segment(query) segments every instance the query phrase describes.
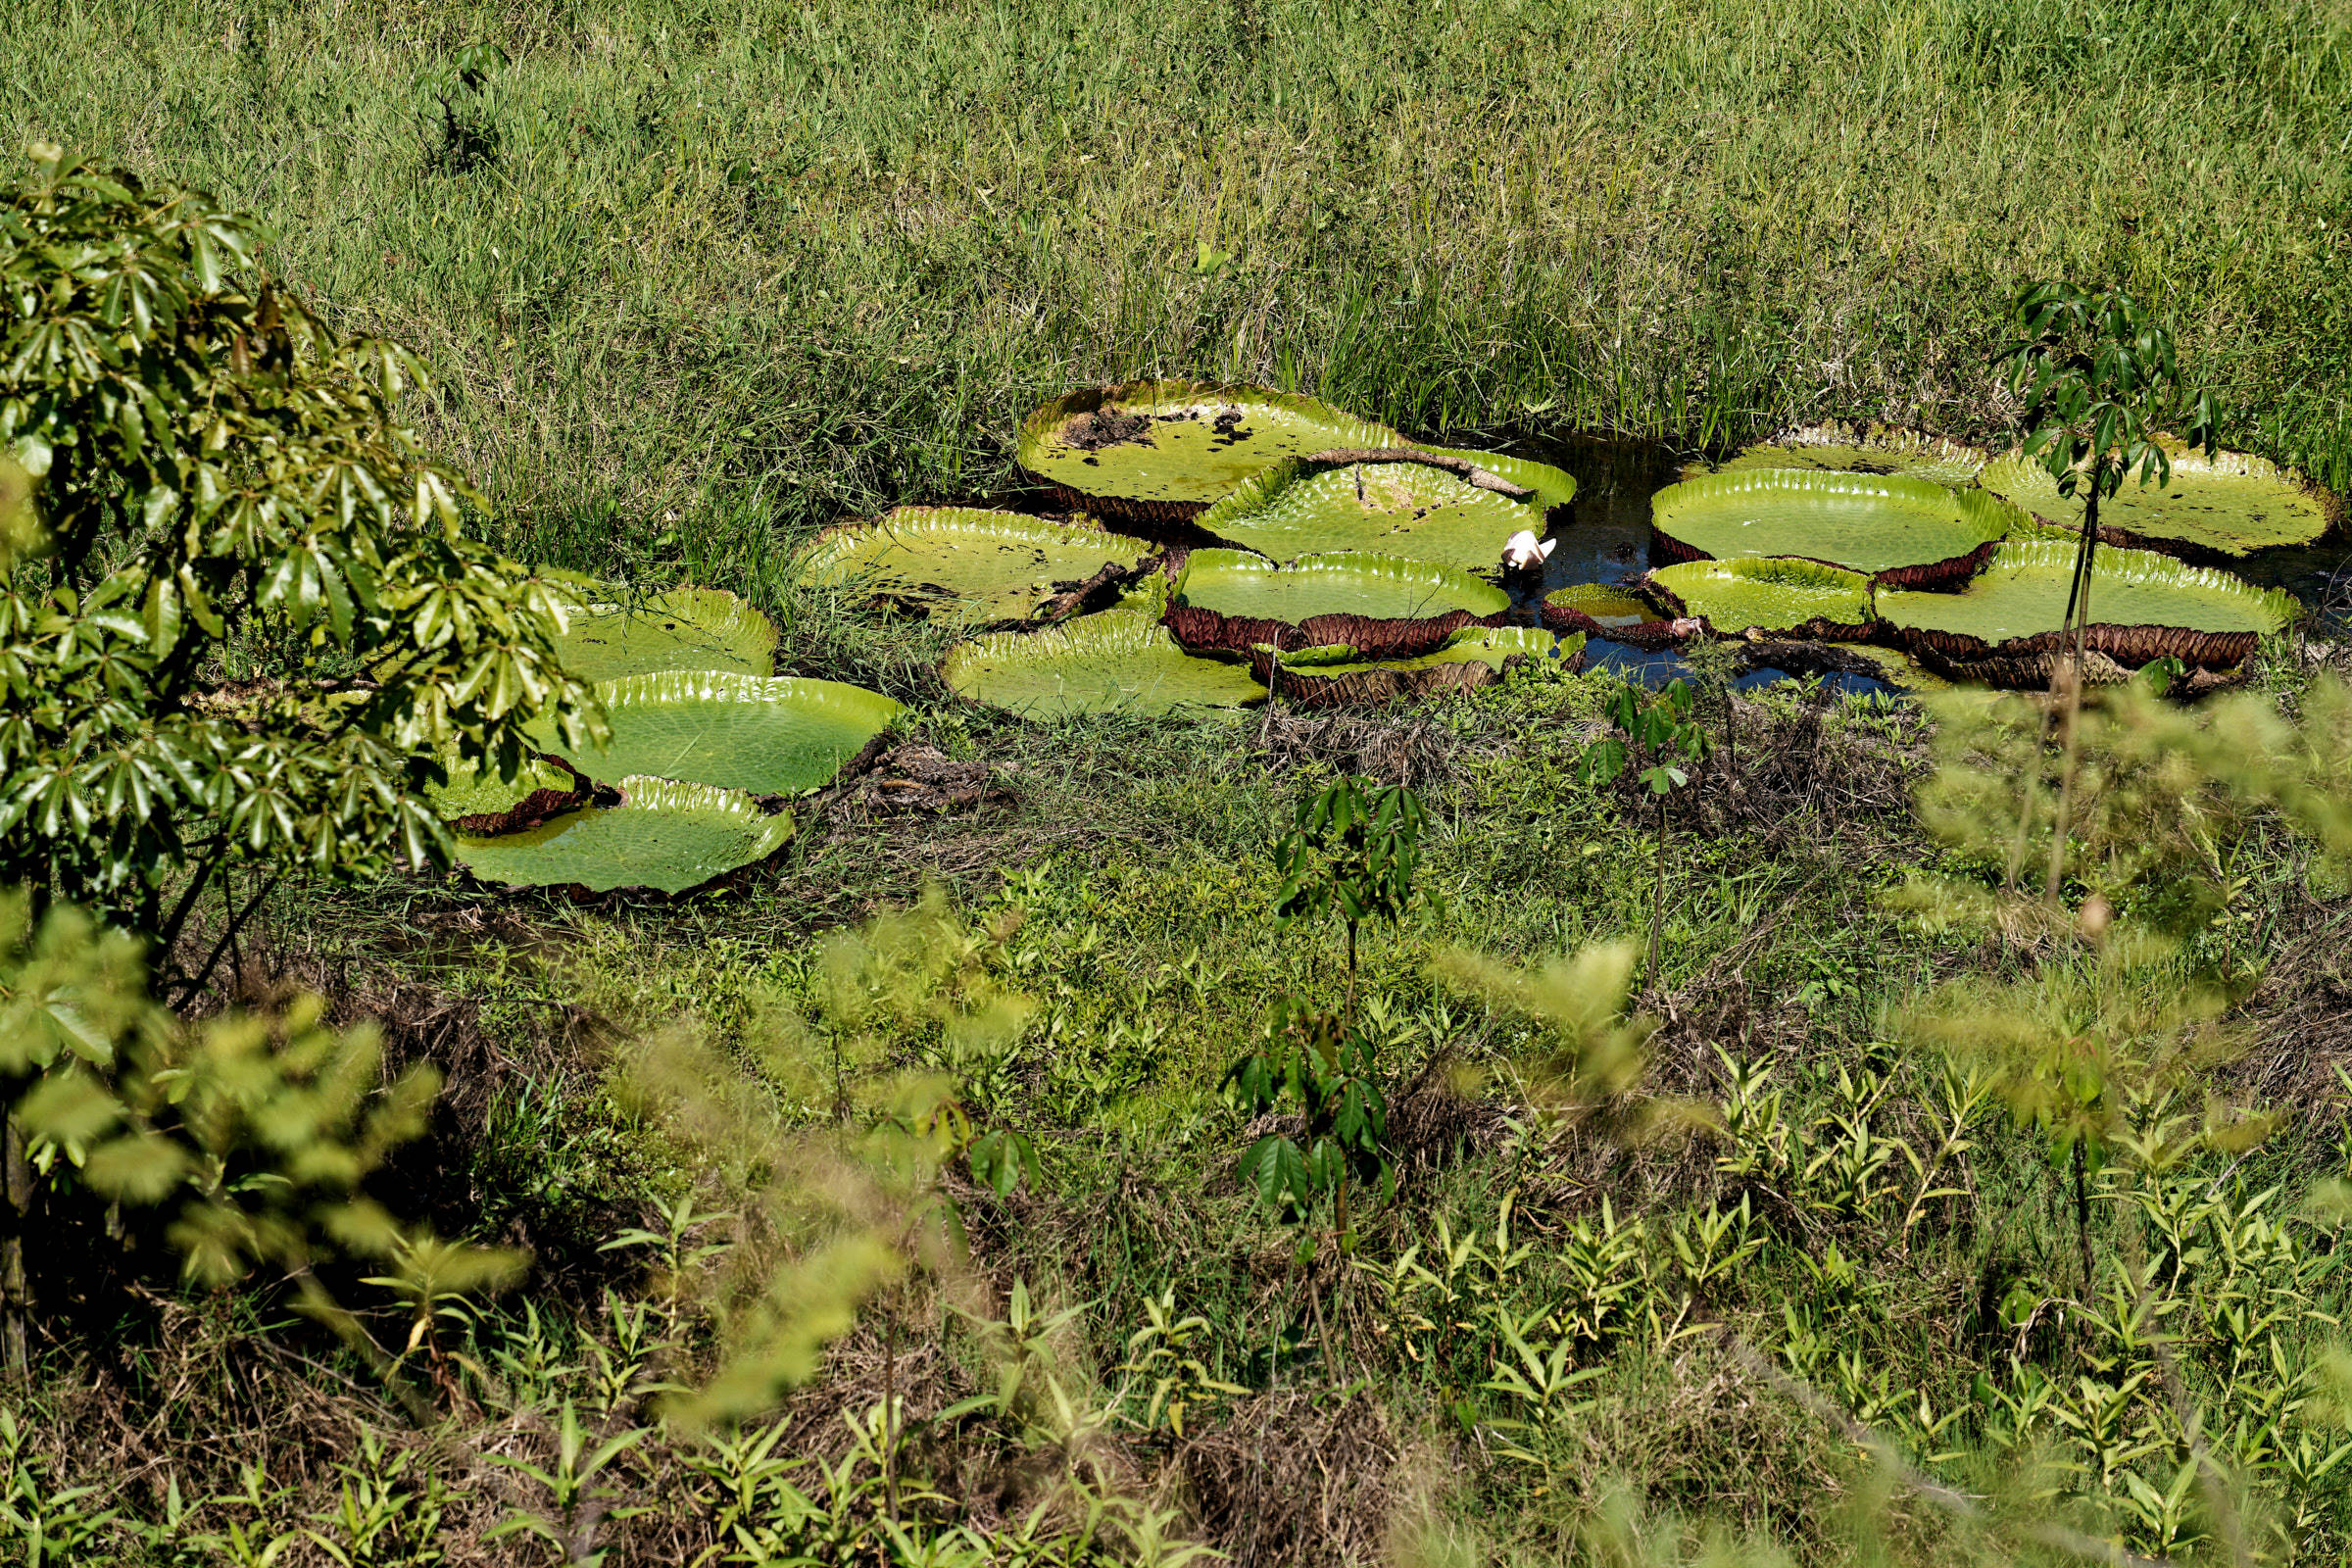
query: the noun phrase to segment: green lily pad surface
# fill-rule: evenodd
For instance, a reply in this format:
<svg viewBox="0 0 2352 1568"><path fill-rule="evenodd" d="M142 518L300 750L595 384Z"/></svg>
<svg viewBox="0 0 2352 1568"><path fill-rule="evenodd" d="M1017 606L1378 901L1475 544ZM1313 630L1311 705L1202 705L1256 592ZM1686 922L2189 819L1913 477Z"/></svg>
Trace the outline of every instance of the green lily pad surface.
<svg viewBox="0 0 2352 1568"><path fill-rule="evenodd" d="M1668 486L1652 499L1655 531L1684 552L1711 558L1802 557L1871 573L1952 564L2007 533L2015 517L2009 510L1978 492L1957 492L1919 477L1742 468Z"/></svg>
<svg viewBox="0 0 2352 1568"><path fill-rule="evenodd" d="M1526 459L1411 442L1392 428L1303 396L1259 387L1189 382L1147 382L1072 394L1037 410L1024 423L1017 452L1020 466L1067 493L1109 511L1155 517L1189 517L1280 461L1331 451L1406 448L1464 460L1529 492L1538 511L1567 504L1577 491L1574 477L1556 466Z"/></svg>
<svg viewBox="0 0 2352 1568"><path fill-rule="evenodd" d="M458 836L456 858L480 880L528 887L579 885L599 892L639 887L675 895L766 858L793 836L794 822L788 813L763 814L750 798L738 792L665 780L630 777L620 781L621 805L569 811L532 829L492 837Z"/></svg>
<svg viewBox="0 0 2352 1568"><path fill-rule="evenodd" d="M1123 608L1087 616L1042 632L994 634L956 646L942 662L942 676L951 688L970 700L1032 717L1109 710L1163 715L1183 707L1247 707L1263 699L1264 691L1244 665L1187 655L1152 613Z"/></svg>
<svg viewBox="0 0 2352 1568"><path fill-rule="evenodd" d="M1726 471L1761 469L1820 470L1915 477L1952 486L1972 484L1989 460L1983 450L1916 432L1883 427L1858 428L1829 424L1788 431L1771 441L1746 447L1721 466Z"/></svg>
<svg viewBox="0 0 2352 1568"><path fill-rule="evenodd" d="M1558 640L1548 631L1520 627L1493 628L1473 627L1457 632L1445 646L1429 654L1404 659L1371 660L1360 658L1355 648L1340 645L1301 650L1283 656L1279 671L1275 668L1272 649L1260 647L1252 656L1255 672L1278 686L1284 701L1309 708L1372 707L1469 691L1495 680L1502 665L1514 656L1524 656L1556 672L1574 666L1550 662L1555 648L1571 662L1585 645L1582 634Z"/></svg>
<svg viewBox="0 0 2352 1568"><path fill-rule="evenodd" d="M592 604L572 612L568 629L558 639L558 653L569 672L591 683L672 670L720 670L763 676L773 670L776 630L763 614L734 595L719 590L681 587L636 602Z"/></svg>
<svg viewBox="0 0 2352 1568"><path fill-rule="evenodd" d="M1139 504L1147 512L1175 515L1199 510L1281 460L1335 449L1385 447L1400 443L1395 432L1306 397L1243 386L1225 387L1194 382L1154 382L1076 394L1043 407L1024 422L1017 459L1027 470L1070 492L1099 500Z"/></svg>
<svg viewBox="0 0 2352 1568"><path fill-rule="evenodd" d="M1660 620L1662 612L1621 587L1593 583L1568 586L1546 593L1544 603L1547 612L1573 612L1589 618L1605 630L1628 628Z"/></svg>
<svg viewBox="0 0 2352 1568"><path fill-rule="evenodd" d="M1529 503L1542 512L1568 505L1578 492L1575 476L1556 466L1528 459L1462 448L1446 447L1411 441L1411 448L1439 456L1462 459L1503 480L1533 492Z"/></svg>
<svg viewBox="0 0 2352 1568"><path fill-rule="evenodd" d="M595 779L638 775L681 780L760 794L791 794L821 786L900 715L901 704L861 688L829 681L705 672L672 672L605 682L599 688L612 735L607 747L573 753L550 730L541 737L547 750Z"/></svg>
<svg viewBox="0 0 2352 1568"><path fill-rule="evenodd" d="M1028 618L1064 583L1084 582L1109 564L1130 568L1153 548L1145 541L1100 529L1057 524L1016 514L979 509L907 507L827 535L800 564L804 580L918 602L977 621Z"/></svg>
<svg viewBox="0 0 2352 1568"><path fill-rule="evenodd" d="M1583 647L1582 637L1561 638L1545 628L1508 627L1469 627L1452 635L1438 651L1407 659L1358 662L1352 649L1338 647L1303 650L1283 656L1283 668L1310 675L1380 669L1404 671L1480 662L1497 669L1515 655L1547 660L1556 648L1570 654Z"/></svg>
<svg viewBox="0 0 2352 1568"><path fill-rule="evenodd" d="M1289 462L1249 480L1202 514L1198 525L1221 539L1280 560L1340 551L1370 552L1471 570L1496 570L1505 542L1515 531L1544 529L1540 510L1479 486L1444 468L1411 462L1370 462L1332 466Z"/></svg>
<svg viewBox="0 0 2352 1568"><path fill-rule="evenodd" d="M1430 563L1368 553L1348 552L1303 556L1284 566L1255 554L1225 550L1201 550L1193 552L1175 590L1181 602L1226 615L1297 622L1321 614L1353 614L1382 619L1437 616L1455 610L1486 617L1509 609L1506 592L1467 573Z"/></svg>
<svg viewBox="0 0 2352 1568"><path fill-rule="evenodd" d="M425 792L437 815L446 822L465 818L506 815L543 792L569 795L578 787L571 770L538 756L525 756L512 781L501 781L495 762L459 761L453 754L443 756L448 783Z"/></svg>
<svg viewBox="0 0 2352 1568"><path fill-rule="evenodd" d="M2295 611L2291 600L2276 590L2266 591L2219 569L2189 566L2155 552L2104 547L2095 554L2087 617L2093 625L2175 628L2203 633L2274 634L2289 622ZM2065 541L2020 540L2002 544L1983 573L1958 594L1883 590L1877 596L1878 614L1891 625L1910 630L1955 633L1992 646L2062 629L2077 548Z"/></svg>
<svg viewBox="0 0 2352 1568"><path fill-rule="evenodd" d="M2100 527L2117 529L2158 547L2173 543L2233 557L2268 548L2311 543L2326 534L2337 515L2332 502L2286 471L2259 458L2226 451L2208 460L2202 453L2172 449L2170 483L2141 486L2135 470L2099 509ZM2037 461L2014 453L1987 466L1980 479L1985 489L2053 523L2079 529L2084 503L2060 495L2057 482Z"/></svg>
<svg viewBox="0 0 2352 1568"><path fill-rule="evenodd" d="M1688 614L1704 618L1716 632L1735 636L1750 629L1783 633L1820 620L1838 628L1859 626L1872 620L1870 580L1858 573L1812 561L1779 558L1693 561L1660 568L1651 574L1655 584L1682 602Z"/></svg>

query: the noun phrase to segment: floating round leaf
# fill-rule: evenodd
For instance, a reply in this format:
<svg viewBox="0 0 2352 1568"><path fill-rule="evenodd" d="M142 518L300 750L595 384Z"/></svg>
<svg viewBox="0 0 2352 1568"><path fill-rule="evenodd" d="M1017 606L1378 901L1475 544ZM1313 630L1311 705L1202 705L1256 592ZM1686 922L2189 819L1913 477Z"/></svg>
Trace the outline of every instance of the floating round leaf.
<svg viewBox="0 0 2352 1568"><path fill-rule="evenodd" d="M1265 693L1244 665L1188 655L1152 612L1124 608L1087 616L1036 633L998 633L957 645L943 660L941 672L947 684L964 698L1032 717L1113 710L1161 715L1183 707L1242 707L1261 701Z"/></svg>
<svg viewBox="0 0 2352 1568"><path fill-rule="evenodd" d="M1192 551L1174 588L1176 602L1165 616L1169 628L1188 650L1244 653L1260 642L1284 648L1346 642L1384 656L1430 651L1459 628L1509 610L1507 593L1464 572L1428 563L1358 552L1304 556L1283 566L1255 554L1225 550Z"/></svg>
<svg viewBox="0 0 2352 1568"><path fill-rule="evenodd" d="M1590 583L1569 586L1547 593L1540 609L1544 624L1557 632L1586 634L1654 650L1681 640L1685 633L1676 630L1671 619L1622 586Z"/></svg>
<svg viewBox="0 0 2352 1568"><path fill-rule="evenodd" d="M2097 553L2089 590L2086 647L2132 666L2165 656L2206 668L2229 668L2251 653L2262 635L2281 630L2296 614L2293 601L2278 590L2263 590L2220 569L2190 566L2158 553L2103 546ZM1879 616L1901 633L1907 647L1957 660L2025 656L2065 649L2071 640L2061 635L2076 560L2076 546L2055 540L2014 540L2001 545L1984 573L1960 593L1883 591L1876 597Z"/></svg>
<svg viewBox="0 0 2352 1568"><path fill-rule="evenodd" d="M523 887L579 886L598 892L641 888L676 895L767 858L793 835L794 823L789 813L764 814L750 798L738 792L665 780L633 777L620 780L621 805L574 809L524 831L491 837L459 835L455 858L480 880Z"/></svg>
<svg viewBox="0 0 2352 1568"><path fill-rule="evenodd" d="M503 831L536 821L578 802L584 784L569 768L550 759L534 755L523 758L513 780L502 780L495 762L461 761L451 753L442 757L448 782L426 793L439 818L477 833Z"/></svg>
<svg viewBox="0 0 2352 1568"><path fill-rule="evenodd" d="M829 681L718 673L674 672L605 682L598 688L612 734L607 747L575 753L562 746L551 730L541 735L547 749L593 778L634 775L673 778L760 794L791 794L821 786L897 719L902 705L861 688Z"/></svg>
<svg viewBox="0 0 2352 1568"><path fill-rule="evenodd" d="M1989 460L1987 454L1976 448L1917 432L1883 426L1859 427L1836 424L1790 429L1769 442L1748 446L1722 466L1725 472L1757 468L1836 471L1910 476L1952 486L1970 485Z"/></svg>
<svg viewBox="0 0 2352 1568"><path fill-rule="evenodd" d="M2327 533L2339 514L2333 499L2260 457L2225 452L2209 459L2199 452L2168 444L2172 476L2166 486L2140 485L2136 471L2128 475L2116 495L2101 502L2099 515L2103 536L2123 543L2233 557L2268 548L2313 543ZM1984 488L2055 524L2080 528L2083 502L2060 495L2057 482L2037 461L2014 453L1987 466L1980 479Z"/></svg>
<svg viewBox="0 0 2352 1568"><path fill-rule="evenodd" d="M1394 431L1305 397L1251 387L1191 382L1148 382L1080 392L1044 406L1025 420L1017 450L1020 466L1050 484L1072 506L1112 514L1178 520L1194 516L1244 480L1280 461L1334 448L1385 447L1401 444Z"/></svg>
<svg viewBox="0 0 2352 1568"><path fill-rule="evenodd" d="M592 682L675 670L720 670L764 676L773 669L776 632L764 615L734 595L720 590L681 587L637 602L593 604L572 612L568 628L558 640L558 652L569 673Z"/></svg>
<svg viewBox="0 0 2352 1568"><path fill-rule="evenodd" d="M1020 466L1050 484L1068 506L1108 514L1166 520L1189 520L1245 480L1283 460L1338 450L1410 448L1479 468L1524 491L1541 511L1567 504L1576 492L1575 478L1555 466L1525 459L1409 442L1396 430L1306 397L1259 387L1190 382L1147 382L1079 392L1042 407L1025 420L1017 452Z"/></svg>
<svg viewBox="0 0 2352 1568"><path fill-rule="evenodd" d="M1872 575L1881 585L1925 586L1965 581L2021 517L2013 510L1978 491L1957 492L1923 478L1750 468L1708 475L1662 489L1652 500L1653 545L1670 560L1793 557L1821 561Z"/></svg>
<svg viewBox="0 0 2352 1568"><path fill-rule="evenodd" d="M1547 665L1556 647L1567 670L1581 666L1582 635L1560 640L1547 630L1519 627L1472 627L1453 634L1443 647L1426 655L1398 660L1365 660L1357 649L1341 644L1282 654L1278 670L1273 650L1264 646L1252 651L1252 672L1260 682L1277 681L1283 700L1304 707L1357 707L1476 688L1495 680L1497 671L1512 662L1536 662Z"/></svg>
<svg viewBox="0 0 2352 1568"><path fill-rule="evenodd" d="M1504 542L1521 529L1541 530L1542 518L1533 507L1409 453L1379 460L1332 464L1293 460L1244 483L1200 516L1199 525L1209 534L1277 559L1343 551L1374 552L1472 570L1498 570Z"/></svg>
<svg viewBox="0 0 2352 1568"><path fill-rule="evenodd" d="M804 580L909 602L979 621L1026 619L1042 611L1063 588L1097 580L1106 566L1131 569L1152 548L1147 542L1097 528L1059 524L1011 513L977 509L909 507L829 532L803 558L799 567Z"/></svg>
<svg viewBox="0 0 2352 1568"><path fill-rule="evenodd" d="M1572 503L1578 489L1575 477L1563 469L1534 460L1468 449L1439 446L1409 441L1410 448L1433 456L1463 460L1475 467L1529 492L1529 503L1544 514Z"/></svg>
<svg viewBox="0 0 2352 1568"><path fill-rule="evenodd" d="M1818 562L1784 557L1692 561L1656 569L1648 578L1653 589L1683 615L1700 617L1718 634L1739 635L1752 629L1771 634L1799 633L1833 639L1858 639L1867 634L1872 618L1870 581L1859 573Z"/></svg>

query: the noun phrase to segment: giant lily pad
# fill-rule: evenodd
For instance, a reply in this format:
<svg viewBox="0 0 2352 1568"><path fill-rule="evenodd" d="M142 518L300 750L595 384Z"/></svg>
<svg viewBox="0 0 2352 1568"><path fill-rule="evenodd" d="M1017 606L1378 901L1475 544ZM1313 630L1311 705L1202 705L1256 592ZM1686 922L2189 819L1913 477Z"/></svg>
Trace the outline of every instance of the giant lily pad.
<svg viewBox="0 0 2352 1568"><path fill-rule="evenodd" d="M590 776L603 779L633 775L668 778L760 794L791 794L821 786L898 718L902 705L875 692L828 681L711 672L672 672L605 682L598 687L612 731L608 746L574 753L549 729L539 736L547 750Z"/></svg>
<svg viewBox="0 0 2352 1568"><path fill-rule="evenodd" d="M1747 469L1713 474L1667 487L1652 500L1653 545L1671 560L1792 557L1820 561L1871 575L1882 586L1932 586L1966 580L1989 557L1992 542L2006 535L2023 515L1980 491L1957 492L1926 479L1837 472Z"/></svg>
<svg viewBox="0 0 2352 1568"><path fill-rule="evenodd" d="M1575 476L1556 466L1529 459L1500 454L1409 441L1410 448L1440 458L1456 459L1528 492L1529 502L1544 514L1570 504L1578 491Z"/></svg>
<svg viewBox="0 0 2352 1568"><path fill-rule="evenodd" d="M1557 633L1583 633L1652 650L1681 641L1690 628L1678 629L1671 619L1624 587L1592 583L1571 585L1546 594L1540 608L1544 623Z"/></svg>
<svg viewBox="0 0 2352 1568"><path fill-rule="evenodd" d="M1410 453L1342 464L1290 460L1249 480L1200 516L1200 527L1217 537L1277 559L1350 550L1385 554L1469 570L1497 570L1504 543L1515 531L1542 529L1542 516L1534 507Z"/></svg>
<svg viewBox="0 0 2352 1568"><path fill-rule="evenodd" d="M1027 619L1040 612L1064 588L1095 580L1104 567L1131 568L1152 548L1144 541L1095 528L1054 523L1016 514L979 509L907 507L829 533L801 560L803 579L910 603L979 621Z"/></svg>
<svg viewBox="0 0 2352 1568"><path fill-rule="evenodd" d="M619 781L620 805L571 810L524 831L494 836L459 835L455 858L480 880L526 887L580 886L599 893L634 887L678 894L767 858L793 835L794 823L789 813L764 814L750 798L738 792L660 779L630 777Z"/></svg>
<svg viewBox="0 0 2352 1568"><path fill-rule="evenodd" d="M1509 610L1507 593L1467 573L1429 563L1358 552L1303 556L1284 566L1254 554L1225 550L1192 552L1177 581L1166 623L1187 650L1244 653L1260 642L1284 648L1347 642L1388 657L1431 651L1461 627Z"/></svg>
<svg viewBox="0 0 2352 1568"><path fill-rule="evenodd" d="M2264 459L2227 451L2208 459L2200 452L2170 446L2171 481L2162 487L2140 484L2134 472L2098 510L2103 537L2125 544L2235 557L2266 548L2312 543L2328 532L2339 514L2333 499ZM2034 460L2013 453L1987 466L1980 479L1984 487L2050 523L2079 530L2084 503L2061 496L2055 479Z"/></svg>
<svg viewBox="0 0 2352 1568"><path fill-rule="evenodd" d="M2104 547L2097 552L2090 585L2085 647L2130 666L2167 656L2203 668L2227 668L2251 654L2261 636L2285 628L2297 611L2292 599L2277 590L2262 590L2223 570L2188 565L2155 552ZM1965 661L2064 651L2072 642L2061 633L2077 553L2073 543L2053 540L2012 540L2000 546L1983 574L1960 593L1883 591L1876 597L1880 617L1900 632L1907 647Z"/></svg>
<svg viewBox="0 0 2352 1568"><path fill-rule="evenodd" d="M438 817L475 833L492 833L543 819L556 811L580 803L584 783L568 767L549 758L525 756L512 780L502 780L495 762L461 761L453 752L442 757L447 782L425 792Z"/></svg>
<svg viewBox="0 0 2352 1568"><path fill-rule="evenodd" d="M765 676L773 669L777 632L762 613L734 595L720 590L679 587L640 601L591 604L573 612L568 629L558 639L558 652L568 672L592 683L671 670L719 670Z"/></svg>
<svg viewBox="0 0 2352 1568"><path fill-rule="evenodd" d="M1191 382L1146 382L1075 393L1038 409L1023 424L1017 457L1022 466L1051 485L1067 505L1105 514L1167 520L1190 520L1242 482L1284 460L1342 450L1415 447L1430 454L1464 460L1529 493L1540 509L1563 505L1575 495L1575 479L1556 467L1528 460L1411 443L1395 430L1306 397L1262 388Z"/></svg>
<svg viewBox="0 0 2352 1568"><path fill-rule="evenodd" d="M1418 657L1391 660L1366 660L1358 649L1341 644L1281 654L1278 668L1274 650L1265 646L1252 651L1252 672L1261 683L1273 682L1283 700L1303 707L1359 707L1473 689L1492 682L1504 667L1518 662L1548 662L1556 647L1566 669L1580 668L1584 637L1558 638L1547 630L1520 627L1471 627L1455 633L1439 649Z"/></svg>
<svg viewBox="0 0 2352 1568"><path fill-rule="evenodd" d="M1822 638L1853 640L1866 635L1872 620L1870 580L1857 572L1814 561L1785 558L1740 558L1694 561L1659 568L1648 576L1652 589L1681 614L1703 619L1717 634L1740 635L1752 629L1769 634L1802 633Z"/></svg>
<svg viewBox="0 0 2352 1568"><path fill-rule="evenodd" d="M1225 708L1250 706L1265 695L1245 665L1189 655L1146 609L1119 609L1094 614L1037 633L998 633L957 645L944 659L940 669L947 685L967 699L1032 717L1112 710L1158 715L1186 707Z"/></svg>
<svg viewBox="0 0 2352 1568"><path fill-rule="evenodd" d="M1722 466L1724 470L1772 469L1838 471L1921 478L1952 486L1970 485L1988 462L1987 453L1976 448L1917 432L1883 426L1858 427L1836 424L1791 429L1767 442L1748 446Z"/></svg>

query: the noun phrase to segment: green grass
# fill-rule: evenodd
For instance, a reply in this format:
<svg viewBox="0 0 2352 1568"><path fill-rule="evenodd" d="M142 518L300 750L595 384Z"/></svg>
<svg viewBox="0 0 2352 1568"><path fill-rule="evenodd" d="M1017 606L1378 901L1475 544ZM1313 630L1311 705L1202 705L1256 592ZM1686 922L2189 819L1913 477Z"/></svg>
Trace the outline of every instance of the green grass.
<svg viewBox="0 0 2352 1568"><path fill-rule="evenodd" d="M2230 437L2339 485L2352 478L2352 178L2340 115L2352 78L2341 10L2290 2L2226 9L2146 0L2070 7L2051 0L1245 0L1194 3L590 0L528 8L346 0L79 0L0 17L0 52L51 64L0 80L0 123L217 188L276 227L267 260L347 321L419 345L446 377L428 421L447 453L484 485L518 552L766 589L786 542L838 513L999 489L1020 415L1075 382L1143 374L1238 376L1309 389L1414 431L1589 427L1716 448L1789 421L1846 415L1983 435L2004 416L1986 363L2011 286L2046 273L2130 284L2178 324L2192 369L2227 398ZM477 91L456 81L457 50L495 41L512 61Z"/></svg>

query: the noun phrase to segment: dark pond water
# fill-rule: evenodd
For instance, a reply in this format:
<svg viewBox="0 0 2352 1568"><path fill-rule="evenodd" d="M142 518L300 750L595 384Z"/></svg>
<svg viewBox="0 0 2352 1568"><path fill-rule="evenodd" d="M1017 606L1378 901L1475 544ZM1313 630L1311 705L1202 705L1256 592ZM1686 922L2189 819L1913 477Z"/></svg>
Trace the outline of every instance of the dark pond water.
<svg viewBox="0 0 2352 1568"><path fill-rule="evenodd" d="M1684 462L1673 450L1655 443L1596 437L1499 442L1500 450L1561 467L1577 478L1577 495L1564 516L1554 515L1547 536L1556 544L1538 580L1513 584L1514 601L1533 615L1538 613L1543 596L1555 589L1582 583L1621 584L1635 581L1650 568L1649 522L1652 495L1678 478ZM1586 647L1587 668L1606 669L1646 686L1660 686L1690 671L1675 651L1649 651L1592 638ZM1885 693L1895 689L1886 682L1860 675L1835 673L1819 678L1824 689L1840 694ZM1736 685L1750 690L1797 677L1766 665L1738 678Z"/></svg>

